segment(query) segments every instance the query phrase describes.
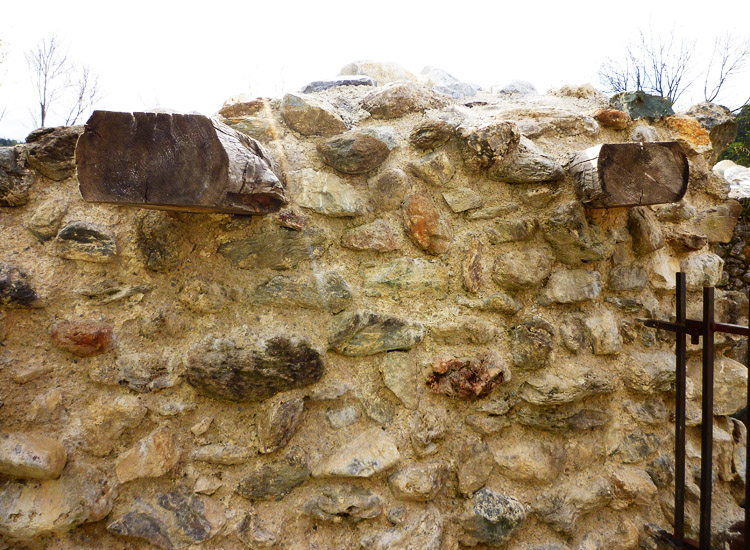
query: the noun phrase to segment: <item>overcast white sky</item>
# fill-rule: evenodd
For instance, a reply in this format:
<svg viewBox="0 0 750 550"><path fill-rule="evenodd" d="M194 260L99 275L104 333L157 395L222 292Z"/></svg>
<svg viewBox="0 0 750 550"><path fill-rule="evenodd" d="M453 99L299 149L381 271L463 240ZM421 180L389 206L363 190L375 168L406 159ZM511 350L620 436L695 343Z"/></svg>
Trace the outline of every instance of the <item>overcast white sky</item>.
<svg viewBox="0 0 750 550"><path fill-rule="evenodd" d="M345 64L358 59L392 60L417 73L426 65L442 68L464 80L484 85L518 79L531 81L541 93L563 84L590 82L598 86L596 71L605 58L618 55L640 28L673 29L689 38L701 38L709 50L714 36L729 31L750 36L750 0L724 0L717 2L638 0L623 2L470 1L354 0L287 1L282 0L230 2L225 0L168 2L132 0L128 2L35 0L5 2L0 13L0 38L6 43L7 59L0 67L0 112L7 111L0 125L0 137L22 139L34 127L30 112L36 100L23 54L43 38L54 34L62 40L71 58L98 71L104 95L97 108L130 111L160 107L213 114L228 96L243 93L271 96L297 90L308 81L333 77ZM734 107L750 96L750 66L719 99Z"/></svg>

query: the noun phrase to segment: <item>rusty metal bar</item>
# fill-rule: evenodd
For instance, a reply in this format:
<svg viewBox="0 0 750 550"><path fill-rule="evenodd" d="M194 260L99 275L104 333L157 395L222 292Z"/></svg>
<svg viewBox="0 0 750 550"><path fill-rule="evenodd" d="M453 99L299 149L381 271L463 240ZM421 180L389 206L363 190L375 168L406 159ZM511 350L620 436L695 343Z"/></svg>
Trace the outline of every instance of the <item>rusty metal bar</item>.
<svg viewBox="0 0 750 550"><path fill-rule="evenodd" d="M686 408L686 333L676 332L676 406L675 429L675 489L674 536L680 539L684 538L685 490L685 440L686 428L685 424ZM679 271L676 275L676 324L684 324L686 320L686 274Z"/></svg>
<svg viewBox="0 0 750 550"><path fill-rule="evenodd" d="M712 479L713 419L713 408L714 342L714 287L703 287L703 330L702 401L701 445L700 513L700 532L699 546L700 550L710 550L711 526Z"/></svg>
<svg viewBox="0 0 750 550"><path fill-rule="evenodd" d="M680 334L686 334L692 336L702 336L704 331L704 322L697 320L687 319L683 322L670 322L651 319L646 319L642 322L648 327L671 331ZM714 322L712 325L712 332L722 332L742 336L750 337L750 328L738 325Z"/></svg>

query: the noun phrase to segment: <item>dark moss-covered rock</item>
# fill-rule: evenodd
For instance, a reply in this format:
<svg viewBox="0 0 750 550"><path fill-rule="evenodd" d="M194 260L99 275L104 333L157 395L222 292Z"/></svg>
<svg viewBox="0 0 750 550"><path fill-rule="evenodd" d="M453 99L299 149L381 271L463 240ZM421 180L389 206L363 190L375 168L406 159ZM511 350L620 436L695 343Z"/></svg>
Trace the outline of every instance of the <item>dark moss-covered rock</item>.
<svg viewBox="0 0 750 550"><path fill-rule="evenodd" d="M672 103L668 98L647 94L641 90L634 92L624 92L614 95L610 100L610 105L614 108L625 112L634 120L640 118L655 118L673 115Z"/></svg>
<svg viewBox="0 0 750 550"><path fill-rule="evenodd" d="M68 224L60 230L53 243L53 252L62 258L99 263L110 262L117 253L117 248L115 236L105 228L85 221L76 221Z"/></svg>
<svg viewBox="0 0 750 550"><path fill-rule="evenodd" d="M329 343L331 349L343 355L352 356L366 356L386 351L411 349L415 345L422 341L424 331L421 324L409 322L395 317L383 315L367 311L360 311L352 313L343 314L334 320Z"/></svg>
<svg viewBox="0 0 750 550"><path fill-rule="evenodd" d="M266 464L256 468L243 478L236 490L237 494L251 501L264 500L279 500L289 493L296 487L308 480L310 476L310 470L306 463L296 458L286 457Z"/></svg>
<svg viewBox="0 0 750 550"><path fill-rule="evenodd" d="M269 268L277 270L292 269L304 261L312 260L321 256L327 247L327 240L323 230L314 228L298 231L280 228L276 230L259 234L240 240L227 242L219 246L218 253L230 260L233 265L241 269Z"/></svg>
<svg viewBox="0 0 750 550"><path fill-rule="evenodd" d="M187 378L188 383L201 392L213 397L235 401L260 401L279 392L309 385L319 380L323 376L324 365L320 354L305 342L294 342L284 337L276 337L266 342L262 350L244 348L229 340L209 338L205 340L191 350L188 357Z"/></svg>
<svg viewBox="0 0 750 550"><path fill-rule="evenodd" d="M390 149L385 142L372 135L361 131L353 130L336 136L319 143L317 149L323 161L337 170L347 174L362 174L373 170L382 164L390 153Z"/></svg>
<svg viewBox="0 0 750 550"><path fill-rule="evenodd" d="M83 131L83 126L41 128L33 131L26 137L27 155L27 162L30 167L46 177L55 181L62 181L76 174L76 167L74 157L75 148L78 140Z"/></svg>
<svg viewBox="0 0 750 550"><path fill-rule="evenodd" d="M34 307L38 302L39 298L36 292L31 285L27 273L11 264L0 263L0 306L15 308Z"/></svg>

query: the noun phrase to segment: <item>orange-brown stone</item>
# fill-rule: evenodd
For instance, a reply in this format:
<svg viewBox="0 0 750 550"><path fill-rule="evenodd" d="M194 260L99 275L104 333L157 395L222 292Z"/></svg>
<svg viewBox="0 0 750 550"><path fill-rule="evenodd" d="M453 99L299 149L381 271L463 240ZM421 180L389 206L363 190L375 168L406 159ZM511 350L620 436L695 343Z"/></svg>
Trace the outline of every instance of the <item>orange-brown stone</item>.
<svg viewBox="0 0 750 550"><path fill-rule="evenodd" d="M408 236L417 246L429 254L438 255L448 251L453 237L450 225L432 200L427 194L420 194L409 195L404 202L403 209L405 229Z"/></svg>
<svg viewBox="0 0 750 550"><path fill-rule="evenodd" d="M622 111L613 109L598 109L594 115L594 117L601 126L618 130L626 129L632 121L631 117L626 113Z"/></svg>
<svg viewBox="0 0 750 550"><path fill-rule="evenodd" d="M112 348L114 344L114 336L112 326L105 322L89 320L61 320L50 327L50 334L53 344L59 348L81 357L88 357L103 353Z"/></svg>

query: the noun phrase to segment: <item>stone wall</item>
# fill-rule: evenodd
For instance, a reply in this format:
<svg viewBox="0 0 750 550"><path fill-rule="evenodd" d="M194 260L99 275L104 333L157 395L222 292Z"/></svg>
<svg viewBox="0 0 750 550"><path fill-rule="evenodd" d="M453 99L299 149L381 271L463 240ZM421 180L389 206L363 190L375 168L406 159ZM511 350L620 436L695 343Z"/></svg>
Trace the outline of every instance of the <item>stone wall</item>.
<svg viewBox="0 0 750 550"><path fill-rule="evenodd" d="M292 203L280 213L254 217L166 212L82 202L71 155L80 127L37 131L23 147L0 149L0 532L6 548L125 548L451 549L469 546L528 550L654 548L643 526L669 527L672 516L674 369L672 336L643 327L638 318L669 318L673 310L674 273L680 268L688 273L689 315L699 315L701 285L720 283L724 263L712 247L730 242L740 205L727 199L727 184L709 171L719 145L704 118L681 115L633 121L588 86L566 87L546 95L477 92L470 100L450 98L408 78L388 85L387 70L354 86L313 85L310 93L224 104L220 119L264 143L281 167ZM570 154L596 144L677 139L690 159L690 188L680 204L585 211L566 167ZM716 380L714 523L718 534L741 516L745 427L730 416L743 406L747 369L719 352ZM700 347L690 346L688 425L688 531L696 532L699 469ZM720 320L746 323L747 300L740 293L719 289L717 310ZM717 336L720 351L737 349L732 336Z"/></svg>

